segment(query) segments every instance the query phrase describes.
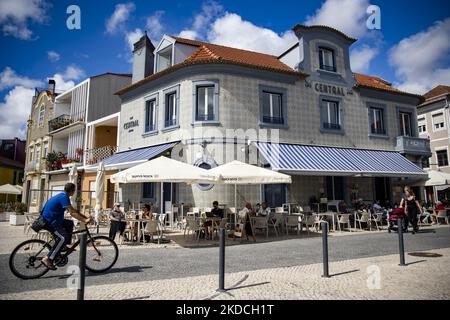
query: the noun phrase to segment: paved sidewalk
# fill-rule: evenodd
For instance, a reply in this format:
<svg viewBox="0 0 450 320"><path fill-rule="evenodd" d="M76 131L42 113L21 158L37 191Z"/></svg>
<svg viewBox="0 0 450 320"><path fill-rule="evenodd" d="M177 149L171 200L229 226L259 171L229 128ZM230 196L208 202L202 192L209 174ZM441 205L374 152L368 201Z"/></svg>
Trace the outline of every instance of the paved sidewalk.
<svg viewBox="0 0 450 320"><path fill-rule="evenodd" d="M322 278L322 264L318 264L258 270L226 274L226 286L229 290L225 293L217 293L218 274L171 279L91 286L87 283L85 299L352 299L446 299L450 299L450 248L433 250L429 253L443 255L439 257L418 257L406 255L407 267L399 267L399 255L391 255L342 261L330 263L331 278ZM4 294L0 295L0 299L76 299L76 291L67 289L53 289ZM380 271L379 290L377 286L377 267Z"/></svg>

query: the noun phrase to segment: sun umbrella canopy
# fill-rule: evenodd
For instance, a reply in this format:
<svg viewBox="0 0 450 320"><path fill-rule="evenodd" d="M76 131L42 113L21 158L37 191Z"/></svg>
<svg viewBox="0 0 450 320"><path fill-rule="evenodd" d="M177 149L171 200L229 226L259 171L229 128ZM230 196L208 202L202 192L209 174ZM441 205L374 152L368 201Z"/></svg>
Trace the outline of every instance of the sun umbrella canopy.
<svg viewBox="0 0 450 320"><path fill-rule="evenodd" d="M0 186L0 194L10 194L19 195L22 193L21 189L22 189L21 187L16 185L16 186L10 184L7 184Z"/></svg>
<svg viewBox="0 0 450 320"><path fill-rule="evenodd" d="M104 180L105 172L103 162L101 162L98 167L97 172L97 174L95 184L95 199L96 197L95 214L96 220L98 220L99 213L102 208L102 205L104 197Z"/></svg>
<svg viewBox="0 0 450 320"><path fill-rule="evenodd" d="M210 173L222 176L220 183L229 184L273 184L292 183L291 176L245 163L238 161L233 161L207 171Z"/></svg>
<svg viewBox="0 0 450 320"><path fill-rule="evenodd" d="M428 180L425 182L425 186L433 186L446 185L450 184L450 174L441 171L431 170L429 171L428 172Z"/></svg>
<svg viewBox="0 0 450 320"><path fill-rule="evenodd" d="M183 182L192 184L199 183L214 183L221 179L219 175L214 174L207 170L165 157L161 156L161 157L154 159L128 169L115 174L111 178L111 182L116 183L133 183L156 182L166 182L179 183Z"/></svg>

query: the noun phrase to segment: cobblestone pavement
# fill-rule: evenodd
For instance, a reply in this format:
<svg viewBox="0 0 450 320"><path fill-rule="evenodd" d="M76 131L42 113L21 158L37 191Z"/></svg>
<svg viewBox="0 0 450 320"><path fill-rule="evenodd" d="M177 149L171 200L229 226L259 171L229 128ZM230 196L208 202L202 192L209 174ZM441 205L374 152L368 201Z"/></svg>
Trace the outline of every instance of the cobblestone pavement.
<svg viewBox="0 0 450 320"><path fill-rule="evenodd" d="M218 262L217 242L199 242L207 246L198 246L196 241L188 240L167 245L152 244L133 246L121 245L118 263L108 273L97 275L88 274L86 281L86 296L91 299L110 298L157 299L184 298L191 299L220 298L250 299L255 298L267 299L350 298L355 296L362 299L383 298L390 299L391 291L393 296L399 298L412 298L421 294L417 292L424 289L424 298L448 299L450 273L442 267L449 266L450 226L431 226L423 228L417 235L405 234L405 244L407 252L427 251L436 252L442 250L443 258L420 258L406 255L407 263L425 260L402 268L398 267L398 239L395 233L380 232L332 233L329 240L330 252L330 272L334 274L356 270L327 279L320 279L322 255L320 234L283 237L272 237L268 243L264 237L258 237L258 243L249 242L227 241L226 258L226 286L236 288L216 297ZM25 239L22 227L12 227L0 222L0 299L75 298L75 292L67 289L67 277L66 268L61 268L37 280L25 281L15 278L10 272L8 266L9 253L17 244ZM366 284L368 275L366 269L369 264L377 264L381 269L381 290L368 290ZM71 264L77 264L76 252L71 259Z"/></svg>
<svg viewBox="0 0 450 320"><path fill-rule="evenodd" d="M228 291L224 293L219 293L215 291L218 285L218 274L209 275L128 283L87 286L85 294L85 299L275 299L411 299L450 299L450 249L438 249L431 252L443 256L437 257L407 257L408 265L403 267L398 266L398 255L394 255L334 262L330 264L330 270L331 278L321 278L322 264L315 264L282 268L274 268L226 274L226 287ZM75 299L77 291L61 288L50 290L38 290L26 292L0 295L0 299ZM378 269L381 277L377 278Z"/></svg>

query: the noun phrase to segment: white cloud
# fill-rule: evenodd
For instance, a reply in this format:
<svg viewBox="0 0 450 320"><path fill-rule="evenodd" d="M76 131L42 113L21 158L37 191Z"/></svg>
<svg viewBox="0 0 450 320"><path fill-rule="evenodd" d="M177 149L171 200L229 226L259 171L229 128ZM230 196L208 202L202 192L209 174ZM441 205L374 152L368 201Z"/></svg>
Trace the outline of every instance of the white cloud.
<svg viewBox="0 0 450 320"><path fill-rule="evenodd" d="M15 71L9 67L5 67L5 68L0 74L0 91L2 91L8 88L11 88L15 86L21 86L27 88L33 88L38 86L42 86L43 83L41 81L22 76L17 75Z"/></svg>
<svg viewBox="0 0 450 320"><path fill-rule="evenodd" d="M367 32L366 22L367 18L366 10L370 4L368 0L326 0L323 4L315 13L313 16L308 16L305 22L306 25L325 25L333 27L352 37L363 37Z"/></svg>
<svg viewBox="0 0 450 320"><path fill-rule="evenodd" d="M364 44L362 47L351 50L350 55L350 59L351 67L352 71L362 73L367 73L370 69L370 63L375 57L378 53L378 48L372 48Z"/></svg>
<svg viewBox="0 0 450 320"><path fill-rule="evenodd" d="M194 16L194 20L191 27L188 29L182 30L179 34L180 37L188 38L194 40L199 38L206 37L206 32L205 32L214 19L216 19L224 14L224 9L221 4L214 0L211 0L203 2L201 12Z"/></svg>
<svg viewBox="0 0 450 320"><path fill-rule="evenodd" d="M55 62L60 60L60 54L56 52L51 50L52 51L47 51L47 55L49 60L53 62Z"/></svg>
<svg viewBox="0 0 450 320"><path fill-rule="evenodd" d="M135 30L128 32L126 32L125 37L127 43L130 50L131 51L133 51L134 45L134 43L138 41L142 36L144 32L141 29L137 28Z"/></svg>
<svg viewBox="0 0 450 320"><path fill-rule="evenodd" d="M26 125L31 109L31 103L34 93L34 89L21 86L16 86L6 95L3 102L0 102L0 123L2 124L0 127L0 138L2 139L16 137L24 139L26 136Z"/></svg>
<svg viewBox="0 0 450 320"><path fill-rule="evenodd" d="M269 29L257 26L250 22L243 20L241 16L233 13L227 13L223 16L215 20L208 32L208 40L213 43L266 53L271 54L278 55L282 53L298 41L298 39L292 31L288 31L280 35Z"/></svg>
<svg viewBox="0 0 450 320"><path fill-rule="evenodd" d="M161 19L165 12L163 11L156 11L156 12L147 18L146 24L147 32L149 36L153 43L158 42L163 35L164 29Z"/></svg>
<svg viewBox="0 0 450 320"><path fill-rule="evenodd" d="M46 22L49 18L47 15L47 11L50 6L45 0L2 0L0 3L0 24L2 27L3 34L6 36L12 36L24 40L31 40L33 33L28 27L29 22L37 23L41 24Z"/></svg>
<svg viewBox="0 0 450 320"><path fill-rule="evenodd" d="M398 80L396 84L402 90L418 93L424 93L439 84L450 84L450 67L449 63L450 51L450 17L442 21L438 21L426 30L403 39L389 51L389 62L394 67L396 76Z"/></svg>
<svg viewBox="0 0 450 320"><path fill-rule="evenodd" d="M71 65L66 68L66 69L61 75L62 78L66 80L78 80L84 77L85 77L85 72L80 68L75 65Z"/></svg>
<svg viewBox="0 0 450 320"><path fill-rule="evenodd" d="M129 2L124 4L123 3L115 5L115 10L114 12L109 18L106 22L106 32L111 34L117 31L118 30L122 30L124 27L125 22L127 21L131 13L135 10L135 6L133 2Z"/></svg>
<svg viewBox="0 0 450 320"><path fill-rule="evenodd" d="M0 104L0 138L9 138L13 137L26 138L26 123L28 119L31 108L32 98L35 92L35 86L43 87L45 82L18 75L10 67L6 67L0 74L0 90L8 88L12 88L5 96L3 101ZM75 65L71 65L62 73L57 73L51 78L55 80L56 84L56 89L62 91L67 90L75 85L74 80L78 80L85 76L84 71Z"/></svg>

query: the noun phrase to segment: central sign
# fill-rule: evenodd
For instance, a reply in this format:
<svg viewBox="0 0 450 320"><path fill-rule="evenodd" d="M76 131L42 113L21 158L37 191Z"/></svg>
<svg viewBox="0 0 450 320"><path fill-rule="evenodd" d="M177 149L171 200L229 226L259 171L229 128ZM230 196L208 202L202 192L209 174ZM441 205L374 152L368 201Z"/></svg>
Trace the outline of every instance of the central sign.
<svg viewBox="0 0 450 320"><path fill-rule="evenodd" d="M316 82L314 85L314 88L316 92L330 94L345 96L345 92L343 87L321 83Z"/></svg>
<svg viewBox="0 0 450 320"><path fill-rule="evenodd" d="M125 131L126 130L131 129L135 127L138 127L139 126L139 122L137 118L136 120L134 120L124 123L123 127Z"/></svg>

